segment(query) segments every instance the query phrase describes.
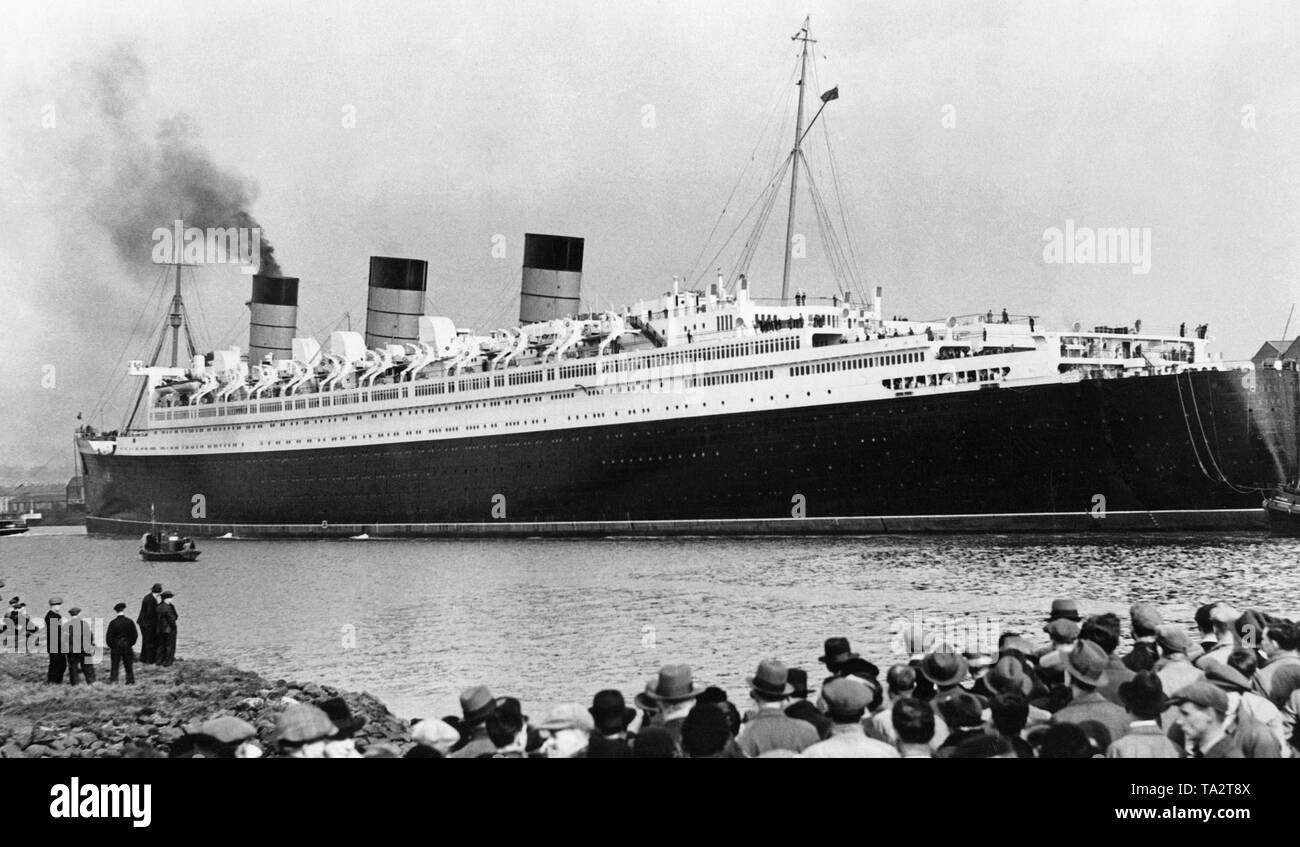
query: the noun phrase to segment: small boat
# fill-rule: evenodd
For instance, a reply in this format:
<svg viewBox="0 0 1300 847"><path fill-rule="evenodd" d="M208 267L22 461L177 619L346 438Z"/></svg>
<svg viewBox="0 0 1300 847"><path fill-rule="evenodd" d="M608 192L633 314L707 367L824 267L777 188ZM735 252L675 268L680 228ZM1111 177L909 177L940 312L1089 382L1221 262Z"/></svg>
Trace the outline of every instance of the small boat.
<svg viewBox="0 0 1300 847"><path fill-rule="evenodd" d="M0 537L19 534L27 532L29 528L24 520L18 519L7 519L0 519Z"/></svg>
<svg viewBox="0 0 1300 847"><path fill-rule="evenodd" d="M1290 483L1280 487L1264 501L1270 534L1284 536L1300 536L1300 486Z"/></svg>
<svg viewBox="0 0 1300 847"><path fill-rule="evenodd" d="M43 514L32 509L22 515L21 520L25 523L27 527L38 526L43 522Z"/></svg>
<svg viewBox="0 0 1300 847"><path fill-rule="evenodd" d="M164 534L156 532L149 532L142 537L139 552L144 561L164 561L168 562L195 561L201 553L191 539L174 534Z"/></svg>

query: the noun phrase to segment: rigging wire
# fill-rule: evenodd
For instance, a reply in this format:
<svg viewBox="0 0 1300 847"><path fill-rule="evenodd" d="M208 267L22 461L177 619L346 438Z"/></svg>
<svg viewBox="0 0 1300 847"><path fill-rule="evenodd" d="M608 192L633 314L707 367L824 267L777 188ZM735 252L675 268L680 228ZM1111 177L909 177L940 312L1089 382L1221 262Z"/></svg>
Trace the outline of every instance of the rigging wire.
<svg viewBox="0 0 1300 847"><path fill-rule="evenodd" d="M767 185L740 219L728 237L719 248L709 263L704 267L714 266L719 258L739 232L756 208L762 204L766 209L765 213L760 213L760 217L765 225L765 215L770 215L770 208L775 201L776 191L784 180L786 170L789 166L791 157L788 156L786 160L769 181ZM729 280L734 281L740 271L734 271ZM749 251L751 259L753 251L758 246L755 244ZM754 241L752 231L750 241Z"/></svg>
<svg viewBox="0 0 1300 847"><path fill-rule="evenodd" d="M167 275L164 267L159 273L152 289L134 324L128 333L122 349L114 361L114 372L118 374L116 378L106 382L92 409L92 416L103 410L106 398L125 377L125 372L121 366L138 330L146 315L153 311L152 306L154 300L164 288L164 283Z"/></svg>
<svg viewBox="0 0 1300 847"><path fill-rule="evenodd" d="M788 102L793 92L792 82L796 74L797 63L791 70L789 76L779 92L768 115L756 136L754 147L738 175L735 183L723 204L722 209L701 246L699 253L688 267L685 277L688 281L695 278L698 284L709 268L701 268L697 277L696 268L731 206L732 200L757 157L758 152L774 116L788 107ZM776 163L774 159L768 173L774 168Z"/></svg>

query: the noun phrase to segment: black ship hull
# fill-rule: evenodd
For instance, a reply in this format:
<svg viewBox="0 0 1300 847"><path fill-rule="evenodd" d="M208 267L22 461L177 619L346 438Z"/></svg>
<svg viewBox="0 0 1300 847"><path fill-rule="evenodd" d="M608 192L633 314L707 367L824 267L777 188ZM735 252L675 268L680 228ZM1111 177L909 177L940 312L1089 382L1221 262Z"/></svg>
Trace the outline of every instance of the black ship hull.
<svg viewBox="0 0 1300 847"><path fill-rule="evenodd" d="M1300 375L1293 371L1203 371L1179 375L1099 380L546 432L317 450L172 456L104 455L83 451L90 531L139 533L155 508L157 520L191 535L563 535L643 533L846 533L920 531L1067 531L1089 529L1263 529L1262 494L1297 474Z"/></svg>

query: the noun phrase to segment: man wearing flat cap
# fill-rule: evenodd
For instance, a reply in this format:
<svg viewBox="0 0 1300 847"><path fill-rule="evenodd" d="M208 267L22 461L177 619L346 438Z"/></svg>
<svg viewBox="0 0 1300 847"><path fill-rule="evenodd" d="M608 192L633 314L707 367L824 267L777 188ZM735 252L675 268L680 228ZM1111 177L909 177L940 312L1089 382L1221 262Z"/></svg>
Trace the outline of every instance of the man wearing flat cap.
<svg viewBox="0 0 1300 847"><path fill-rule="evenodd" d="M817 729L807 722L786 716L784 709L794 693L794 687L789 683L787 665L775 659L768 659L761 661L754 676L748 679L751 697L759 710L741 731L736 743L747 757L755 758L767 751L781 749L799 752L820 741Z"/></svg>
<svg viewBox="0 0 1300 847"><path fill-rule="evenodd" d="M80 617L81 609L75 606L69 609L69 618L65 625L69 637L65 645L65 658L67 665L68 681L70 685L77 685L83 673L87 685L95 682L93 629L90 623ZM91 661L86 663L88 656Z"/></svg>
<svg viewBox="0 0 1300 847"><path fill-rule="evenodd" d="M142 601L140 611L136 621L139 628L141 641L140 662L144 664L154 664L157 660L157 645L156 641L157 619L157 612L163 589L161 583L155 583L152 587L150 593L145 595Z"/></svg>
<svg viewBox="0 0 1300 847"><path fill-rule="evenodd" d="M234 716L225 715L210 719L199 726L197 730L182 736L172 744L169 758L261 758L261 749L256 747L256 729L250 724Z"/></svg>
<svg viewBox="0 0 1300 847"><path fill-rule="evenodd" d="M105 637L109 647L111 663L110 674L110 683L117 684L120 669L125 667L125 681L128 686L134 684L134 658L133 647L137 639L136 625L125 615L126 603L118 602L114 607L115 616L107 627Z"/></svg>
<svg viewBox="0 0 1300 847"><path fill-rule="evenodd" d="M1175 744L1187 747L1192 758L1245 758L1240 747L1224 726L1229 704L1227 694L1210 682L1200 681L1187 686L1174 693L1171 703L1179 709L1178 725L1171 730L1170 737Z"/></svg>
<svg viewBox="0 0 1300 847"><path fill-rule="evenodd" d="M325 758L325 744L337 731L327 714L317 706L298 703L290 705L279 715L273 737L279 746L282 755L292 758Z"/></svg>
<svg viewBox="0 0 1300 847"><path fill-rule="evenodd" d="M1190 654L1194 647L1191 637L1183 627L1175 624L1164 624L1157 628L1157 646L1163 656L1156 670L1164 692L1174 692L1203 678L1203 672L1191 663Z"/></svg>
<svg viewBox="0 0 1300 847"><path fill-rule="evenodd" d="M866 685L846 679L838 678L830 681L822 688L822 697L827 707L827 713L834 723L831 737L806 748L802 754L805 758L900 758L900 754L894 747L867 736L862 725L862 719L871 700L871 692Z"/></svg>

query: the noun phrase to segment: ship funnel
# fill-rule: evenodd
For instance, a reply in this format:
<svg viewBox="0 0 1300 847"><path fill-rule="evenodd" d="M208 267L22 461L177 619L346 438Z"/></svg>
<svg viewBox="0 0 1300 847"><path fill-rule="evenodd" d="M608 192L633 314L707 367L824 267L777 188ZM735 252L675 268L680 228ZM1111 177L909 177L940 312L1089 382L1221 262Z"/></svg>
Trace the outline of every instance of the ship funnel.
<svg viewBox="0 0 1300 847"><path fill-rule="evenodd" d="M579 237L534 234L528 233L525 237L520 309L520 324L538 323L576 314L580 311L580 297L584 239Z"/></svg>
<svg viewBox="0 0 1300 847"><path fill-rule="evenodd" d="M268 353L276 360L291 358L293 338L297 329L297 318L298 278L258 275L254 275L252 282L252 296L250 302L249 361L253 364L260 363Z"/></svg>
<svg viewBox="0 0 1300 847"><path fill-rule="evenodd" d="M424 313L424 301L427 282L427 261L403 258L372 256L370 260L369 291L365 337L366 348L373 349L382 348L390 344L413 343L419 341L419 319Z"/></svg>

